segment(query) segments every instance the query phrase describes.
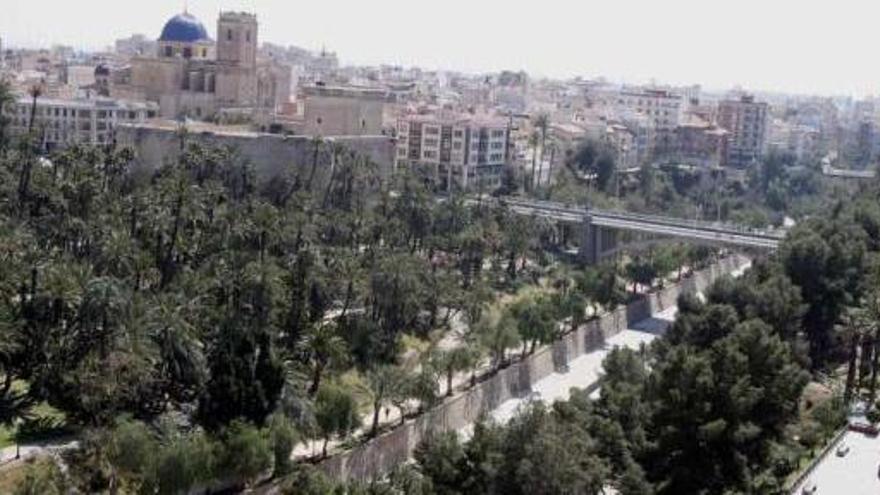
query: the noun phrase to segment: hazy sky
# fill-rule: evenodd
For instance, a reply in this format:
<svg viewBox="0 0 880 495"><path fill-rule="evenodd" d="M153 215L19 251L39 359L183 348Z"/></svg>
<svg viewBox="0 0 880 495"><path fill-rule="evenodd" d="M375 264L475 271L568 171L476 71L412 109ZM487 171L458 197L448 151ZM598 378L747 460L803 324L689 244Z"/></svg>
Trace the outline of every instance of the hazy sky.
<svg viewBox="0 0 880 495"><path fill-rule="evenodd" d="M200 18L213 36L218 10L247 10L257 12L261 25L261 40L318 49L323 45L338 53L343 63L392 63L478 72L505 69L524 69L534 75L603 77L631 82L701 83L704 87L727 88L737 85L753 89L826 94L875 94L880 87L880 4L875 0L442 0L427 2L418 0L189 0L189 11ZM184 0L0 0L0 36L12 46L44 46L57 43L89 48L109 46L114 39L139 32L157 38L166 19L184 9Z"/></svg>

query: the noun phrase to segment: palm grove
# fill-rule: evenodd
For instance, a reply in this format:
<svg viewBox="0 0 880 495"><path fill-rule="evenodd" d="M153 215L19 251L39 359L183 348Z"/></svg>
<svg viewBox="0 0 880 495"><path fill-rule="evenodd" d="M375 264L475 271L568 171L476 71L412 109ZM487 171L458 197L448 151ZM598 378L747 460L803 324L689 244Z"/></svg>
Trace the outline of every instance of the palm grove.
<svg viewBox="0 0 880 495"><path fill-rule="evenodd" d="M401 422L453 392L455 374L468 373L473 383L482 362L497 369L580 324L592 308L610 308L625 301L623 279L649 286L682 265L706 260L706 250L661 250L620 265L541 270L564 232L489 204L467 204L459 198L435 201L428 184L414 176L385 177L373 163L332 143L314 142L314 159L269 182L262 182L232 150L200 148L180 133L180 159L153 172L132 173L129 149L73 147L44 158L39 153L39 126L25 139L10 139L0 121L0 424L39 423L33 411L46 405L60 412L81 443L66 459L67 475L51 465L34 467L21 493L62 493L72 485L83 492L176 493L227 481L240 486L274 473L291 493L339 491L381 493L595 493L613 485L622 493L773 493L781 490L804 448L838 426L840 406L832 404L806 411L800 398L811 373L847 365L845 400L864 392L873 402L878 358L876 253L880 248L880 217L876 188L865 188L857 202L839 205L797 227L775 257L758 264L741 280L718 283L702 301L682 299L680 316L664 341L640 352L617 350L607 359L598 401L576 394L570 402L526 409L507 426L480 423L467 443L447 433L421 445L415 463L380 482L342 488L290 460L294 444L316 438L326 456L329 442L348 441L355 431L376 436L392 408ZM647 171L634 196L646 206L679 189ZM436 342L438 329L455 327L464 346L444 350L434 345L414 351L408 341ZM494 312L499 296L525 285L541 289ZM0 90L0 111L9 94Z"/></svg>
<svg viewBox="0 0 880 495"><path fill-rule="evenodd" d="M124 148L73 146L46 156L41 153L39 123L23 138L8 137L4 120L0 136L0 423L26 433L73 433L81 442L68 461L73 484L83 491L175 493L218 482L244 485L273 470L279 476L288 472L293 445L310 438L321 441L324 456L331 441L344 441L361 428L368 437L380 431L380 411L396 408L402 421L452 392L454 374L475 369L487 358L495 368L507 364L520 341L530 350L554 337L550 298L534 298L494 319L482 314L499 289L522 286L531 261L547 259L543 245L554 236L550 227L490 205L467 206L460 198L438 203L424 182L414 176L385 177L374 164L336 144L314 140L314 159L271 181L258 181L250 167L228 149L203 148L189 141L181 129L179 160L154 171L132 171L133 153ZM418 349L418 360L404 362L405 339L430 342L454 321L471 322L461 339L472 344L450 350ZM582 291L571 291L568 299L583 316L585 291L601 289L595 272ZM49 424L36 411L49 407L64 418L63 424ZM33 483L48 483L59 474L48 467ZM7 88L0 86L0 109L11 100ZM362 426L364 406L371 410L372 423ZM541 321L540 329L519 321Z"/></svg>

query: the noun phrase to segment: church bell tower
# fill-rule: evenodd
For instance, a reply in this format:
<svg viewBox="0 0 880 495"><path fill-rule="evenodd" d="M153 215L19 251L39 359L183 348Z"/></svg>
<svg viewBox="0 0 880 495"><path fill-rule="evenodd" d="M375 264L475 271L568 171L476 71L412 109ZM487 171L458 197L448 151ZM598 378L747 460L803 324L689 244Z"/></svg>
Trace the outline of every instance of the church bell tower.
<svg viewBox="0 0 880 495"><path fill-rule="evenodd" d="M258 43L258 26L256 15L247 13L229 12L222 12L218 21L217 44L217 61L231 63L243 68L255 68Z"/></svg>

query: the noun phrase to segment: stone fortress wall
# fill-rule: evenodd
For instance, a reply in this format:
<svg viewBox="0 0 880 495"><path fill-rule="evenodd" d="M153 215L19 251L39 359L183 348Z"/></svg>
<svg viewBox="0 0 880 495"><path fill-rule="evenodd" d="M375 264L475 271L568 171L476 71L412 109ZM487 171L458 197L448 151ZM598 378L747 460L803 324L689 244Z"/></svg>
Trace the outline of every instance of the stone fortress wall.
<svg viewBox="0 0 880 495"><path fill-rule="evenodd" d="M515 363L468 390L445 401L426 413L352 450L334 456L322 462L319 466L335 480L369 480L387 473L395 467L408 461L419 442L433 432L460 430L477 421L482 413L494 410L509 399L525 397L530 393L532 384L565 367L569 361L601 347L606 339L676 304L680 294L702 292L717 279L740 269L749 262L745 256L731 255L677 284L644 296L626 306L621 307L589 322L551 345L545 346L524 360Z"/></svg>
<svg viewBox="0 0 880 495"><path fill-rule="evenodd" d="M268 180L286 173L298 167L308 167L312 163L315 146L313 138L305 136L287 136L247 132L222 132L200 131L195 128L187 133L187 141L207 146L232 147L241 157L252 165L259 179ZM116 131L118 145L133 147L136 155L135 171L154 170L164 163L176 161L180 152L180 137L175 127L167 126L122 125ZM368 157L379 166L384 176L390 173L395 150L394 140L387 136L340 136L324 138L323 152L327 153L331 143L339 143L357 154ZM320 163L329 163L323 156Z"/></svg>

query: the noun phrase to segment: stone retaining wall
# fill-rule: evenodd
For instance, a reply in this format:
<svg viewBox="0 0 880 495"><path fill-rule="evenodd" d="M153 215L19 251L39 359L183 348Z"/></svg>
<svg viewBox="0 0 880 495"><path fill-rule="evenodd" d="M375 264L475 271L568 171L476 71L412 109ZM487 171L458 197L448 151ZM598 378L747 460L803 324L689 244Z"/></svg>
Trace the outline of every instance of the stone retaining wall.
<svg viewBox="0 0 880 495"><path fill-rule="evenodd" d="M407 462L421 439L431 432L459 430L475 422L483 412L494 410L509 399L524 397L530 393L532 384L565 367L569 361L601 347L606 339L655 314L675 305L680 294L701 292L719 277L733 272L748 263L748 259L740 256L729 256L677 284L644 296L624 307L619 308L587 323L551 345L544 346L524 360L516 362L468 390L445 401L426 413L354 449L334 456L322 462L319 466L335 480L369 480L388 472L397 465Z"/></svg>
<svg viewBox="0 0 880 495"><path fill-rule="evenodd" d="M251 164L258 179L267 180L284 175L292 170L309 168L314 158L315 146L312 138L305 136L287 136L254 133L190 132L187 136L187 141L209 147L232 147L240 157ZM151 172L166 163L177 161L180 153L180 138L175 128L140 125L125 125L117 128L117 139L120 145L133 147L136 155L134 169L136 173ZM325 145L320 148L322 152L319 161L322 169L330 160L330 143L340 143L347 149L369 158L378 165L383 177L387 177L393 162L395 146L393 138L385 136L343 136L324 138Z"/></svg>

